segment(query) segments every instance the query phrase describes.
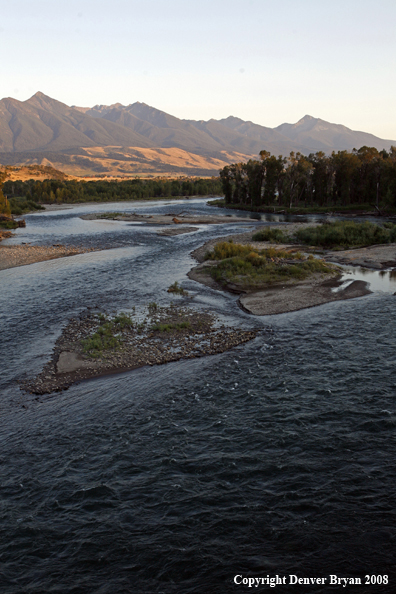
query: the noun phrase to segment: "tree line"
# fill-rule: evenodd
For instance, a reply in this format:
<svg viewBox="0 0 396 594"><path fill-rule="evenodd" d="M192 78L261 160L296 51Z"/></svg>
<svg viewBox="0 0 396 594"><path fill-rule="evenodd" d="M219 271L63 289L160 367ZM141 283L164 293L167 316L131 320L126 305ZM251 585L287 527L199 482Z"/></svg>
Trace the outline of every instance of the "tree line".
<svg viewBox="0 0 396 594"><path fill-rule="evenodd" d="M286 158L282 156L275 157L265 150L261 151L259 160L250 160L245 163L236 163L225 167L219 172L226 204L250 206L256 208L276 205L282 207L324 207L365 205L370 204L379 207L396 207L396 147L391 147L389 153L385 150L379 151L373 147L364 146L350 152L346 150L334 152L329 156L322 152L312 153L308 156L292 152Z"/></svg>
<svg viewBox="0 0 396 594"><path fill-rule="evenodd" d="M133 200L150 198L199 195L197 196L216 195L221 194L221 183L219 178L197 179L163 180L146 180L138 179L118 181L99 181L53 180L37 181L32 179L25 181L6 181L3 186L4 194L10 198L21 197L28 201L32 201L39 204L87 202L93 201L98 202Z"/></svg>

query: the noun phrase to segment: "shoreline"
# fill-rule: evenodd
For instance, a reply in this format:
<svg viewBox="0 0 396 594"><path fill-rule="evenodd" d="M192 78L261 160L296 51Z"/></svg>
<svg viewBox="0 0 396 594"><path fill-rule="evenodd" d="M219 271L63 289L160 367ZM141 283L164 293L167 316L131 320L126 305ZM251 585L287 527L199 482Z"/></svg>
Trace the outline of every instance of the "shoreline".
<svg viewBox="0 0 396 594"><path fill-rule="evenodd" d="M314 208L292 207L292 211L290 207L278 208L276 211L274 206L260 207L256 207L244 204L225 204L224 202L224 198L216 198L212 203L208 203L209 206L220 208L224 208L262 214L270 214L290 216L300 215L301 216L315 215L328 216L342 216L355 217L366 216L382 218L396 218L396 214L394 210L389 213L378 212L377 210L370 210L364 209L360 210L356 209L344 210L333 210L329 207L322 210L318 210ZM223 203L219 204L221 200Z"/></svg>

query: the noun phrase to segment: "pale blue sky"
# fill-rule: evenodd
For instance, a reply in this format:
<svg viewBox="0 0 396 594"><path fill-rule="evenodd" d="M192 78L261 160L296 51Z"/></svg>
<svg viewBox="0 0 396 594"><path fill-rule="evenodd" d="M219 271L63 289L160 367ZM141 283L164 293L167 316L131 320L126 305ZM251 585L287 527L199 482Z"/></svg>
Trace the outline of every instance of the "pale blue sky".
<svg viewBox="0 0 396 594"><path fill-rule="evenodd" d="M182 118L201 119L220 118L232 115L264 125L273 127L285 122L294 123L306 114L375 134L383 138L396 139L396 0L286 0L279 2L264 0L192 0L148 0L144 1L128 0L14 0L2 6L0 25L0 39L3 55L0 97L11 96L23 101L39 90L69 105L91 106L99 104L144 102Z"/></svg>

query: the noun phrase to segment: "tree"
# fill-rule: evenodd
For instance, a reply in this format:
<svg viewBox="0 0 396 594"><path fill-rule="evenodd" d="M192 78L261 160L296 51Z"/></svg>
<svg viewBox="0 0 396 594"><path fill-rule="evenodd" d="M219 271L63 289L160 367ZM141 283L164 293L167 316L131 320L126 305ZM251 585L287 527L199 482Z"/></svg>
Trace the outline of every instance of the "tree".
<svg viewBox="0 0 396 594"><path fill-rule="evenodd" d="M289 198L289 207L292 208L293 202L298 202L303 198L306 203L307 194L311 189L311 175L313 167L311 162L299 152L295 153L291 152L288 159L289 165L286 170L287 189Z"/></svg>
<svg viewBox="0 0 396 594"><path fill-rule="evenodd" d="M256 160L249 160L246 166L246 174L248 178L248 193L250 202L252 206L259 207L262 203L262 190L265 173L265 168L263 165L263 163Z"/></svg>
<svg viewBox="0 0 396 594"><path fill-rule="evenodd" d="M359 183L358 180L360 164L360 161L356 154L343 150L344 151L333 152L331 157L334 169L335 180L334 193L334 198L344 206L354 202L355 195L357 195L359 200L358 187Z"/></svg>
<svg viewBox="0 0 396 594"><path fill-rule="evenodd" d="M4 172L5 173L0 173L0 214L7 216L11 216L11 209L9 203L7 199L4 195L2 189L3 183L6 177L6 173Z"/></svg>
<svg viewBox="0 0 396 594"><path fill-rule="evenodd" d="M285 161L282 156L277 157L273 156L269 156L265 161L266 167L264 193L264 203L269 205L274 204L277 198L280 203L281 200L282 187L281 184L281 179L284 173L284 165Z"/></svg>
<svg viewBox="0 0 396 594"><path fill-rule="evenodd" d="M324 206L331 200L334 174L334 167L331 158L327 157L324 152L320 151L310 155L309 159L313 166L312 181L312 196L313 202L319 206Z"/></svg>

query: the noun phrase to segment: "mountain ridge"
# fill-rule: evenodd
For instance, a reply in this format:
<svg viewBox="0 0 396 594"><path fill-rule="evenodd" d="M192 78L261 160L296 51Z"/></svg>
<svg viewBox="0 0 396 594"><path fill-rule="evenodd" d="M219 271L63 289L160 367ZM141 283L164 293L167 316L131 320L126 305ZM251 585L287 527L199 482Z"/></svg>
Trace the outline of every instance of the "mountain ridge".
<svg viewBox="0 0 396 594"><path fill-rule="evenodd" d="M235 157L245 160L257 157L261 150L266 150L277 156L281 154L286 156L292 151L307 154L322 151L326 153L341 150L351 150L365 145L388 150L396 141L381 139L369 133L353 130L341 124L334 124L307 114L294 124L284 123L274 128L264 126L232 116L220 119L198 120L181 119L142 102L136 102L125 106L120 103L109 105L98 104L93 107L69 106L38 91L25 102L9 97L0 100L0 164L14 159L9 155L29 154L34 161L34 154L41 155L35 160L38 164L44 153L81 155L81 150L95 149L95 159L99 159L98 147L106 148L105 154L112 155L111 146L120 149L152 149L156 151L172 149L179 149L188 153L189 171L195 155L202 166L204 156L211 169L210 159L217 163L234 162ZM125 156L136 153L124 150ZM164 165L161 160L161 172Z"/></svg>

